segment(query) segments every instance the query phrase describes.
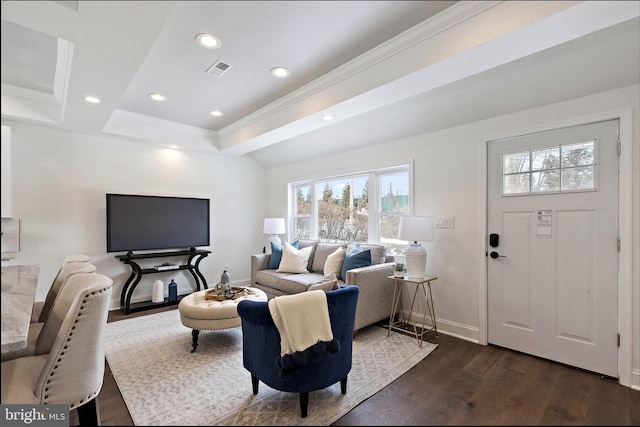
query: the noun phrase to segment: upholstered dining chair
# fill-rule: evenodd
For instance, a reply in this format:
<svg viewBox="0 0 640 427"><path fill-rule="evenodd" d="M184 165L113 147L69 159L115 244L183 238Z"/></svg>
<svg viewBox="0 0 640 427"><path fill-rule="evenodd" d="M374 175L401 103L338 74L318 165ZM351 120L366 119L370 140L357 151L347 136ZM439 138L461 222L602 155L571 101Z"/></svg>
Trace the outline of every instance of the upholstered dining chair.
<svg viewBox="0 0 640 427"><path fill-rule="evenodd" d="M334 340L338 341L339 349L337 353L328 353L317 361L309 363L303 367L295 374L282 379L281 370L277 362L280 358L281 352L280 334L270 313L267 302L241 301L238 305L237 310L242 322L243 342L243 365L251 374L253 394L258 394L259 380L275 390L299 393L300 411L302 418L307 417L309 392L320 390L340 382L342 394L346 394L348 374L352 366L352 349L355 315L359 290L358 286L344 286L339 289L326 292L330 323Z"/></svg>
<svg viewBox="0 0 640 427"><path fill-rule="evenodd" d="M57 296L68 277L73 274L80 273L92 273L96 271L96 266L87 261L68 261L63 263L55 277L49 289L44 301L34 301L31 318L31 323L35 323L44 322L50 311Z"/></svg>
<svg viewBox="0 0 640 427"><path fill-rule="evenodd" d="M91 261L89 256L85 254L78 253L76 254L71 254L67 255L63 261L63 265L70 262L87 262Z"/></svg>
<svg viewBox="0 0 640 427"><path fill-rule="evenodd" d="M84 262L82 263L70 263L66 264L62 267L51 288L43 305L41 316L45 320L34 323L30 323L27 338L27 344L25 348L2 354L1 359L2 362L21 357L48 353L53 340L64 319L65 314L73 300L76 291L73 287L67 290L66 289L70 278L79 274L94 274L97 268L91 263Z"/></svg>
<svg viewBox="0 0 640 427"><path fill-rule="evenodd" d="M57 302L51 316L61 315L63 319L62 325L53 338L53 342L48 353L19 358L1 363L1 403L30 405L47 404L68 404L70 409L77 409L80 425L100 425L97 397L102 387L105 367L105 333L113 280L99 273L91 274L86 273L70 276L60 298L74 295L64 314L57 311L64 306Z"/></svg>

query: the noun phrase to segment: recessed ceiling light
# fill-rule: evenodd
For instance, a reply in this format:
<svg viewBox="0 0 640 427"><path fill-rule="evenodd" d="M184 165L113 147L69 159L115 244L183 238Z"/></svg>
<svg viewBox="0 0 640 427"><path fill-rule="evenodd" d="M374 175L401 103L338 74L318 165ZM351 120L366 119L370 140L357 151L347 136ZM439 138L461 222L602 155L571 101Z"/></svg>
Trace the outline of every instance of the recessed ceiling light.
<svg viewBox="0 0 640 427"><path fill-rule="evenodd" d="M210 49L215 49L221 47L221 40L215 36L211 34L207 33L201 33L196 36L196 40L202 47Z"/></svg>
<svg viewBox="0 0 640 427"><path fill-rule="evenodd" d="M326 121L330 121L334 119L334 116L329 114L322 116L322 119Z"/></svg>
<svg viewBox="0 0 640 427"><path fill-rule="evenodd" d="M148 97L155 101L162 102L167 100L167 98L163 95L159 93L150 93L149 92Z"/></svg>
<svg viewBox="0 0 640 427"><path fill-rule="evenodd" d="M223 113L217 110L214 110L210 112L211 115L217 117L223 116Z"/></svg>
<svg viewBox="0 0 640 427"><path fill-rule="evenodd" d="M281 77L282 78L287 77L291 74L290 70L284 67L275 67L271 69L271 74L277 77Z"/></svg>
<svg viewBox="0 0 640 427"><path fill-rule="evenodd" d="M100 99L94 96L85 96L84 100L90 103L96 104L100 103Z"/></svg>

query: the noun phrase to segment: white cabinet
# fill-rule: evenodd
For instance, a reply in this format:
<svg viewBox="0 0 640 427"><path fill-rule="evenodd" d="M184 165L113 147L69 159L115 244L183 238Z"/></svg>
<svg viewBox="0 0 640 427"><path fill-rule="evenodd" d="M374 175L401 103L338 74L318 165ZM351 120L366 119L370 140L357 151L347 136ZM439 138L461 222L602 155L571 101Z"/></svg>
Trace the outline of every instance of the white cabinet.
<svg viewBox="0 0 640 427"><path fill-rule="evenodd" d="M3 125L1 127L1 206L1 217L5 218L12 217L12 183L11 160L11 127Z"/></svg>

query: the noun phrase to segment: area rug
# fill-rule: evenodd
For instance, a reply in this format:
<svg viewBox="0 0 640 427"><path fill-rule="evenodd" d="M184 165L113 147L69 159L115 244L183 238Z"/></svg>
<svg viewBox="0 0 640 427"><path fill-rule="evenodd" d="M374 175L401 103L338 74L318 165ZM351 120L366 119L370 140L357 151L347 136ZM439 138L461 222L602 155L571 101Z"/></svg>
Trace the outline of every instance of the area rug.
<svg viewBox="0 0 640 427"><path fill-rule="evenodd" d="M400 376L431 353L437 345L425 342L421 349L415 339L396 332L387 337L387 329L374 325L359 331L354 340L352 369L348 377L347 394L341 395L339 383L325 389L310 393L307 418L300 418L298 394L277 391L260 382L258 395L253 395L250 374L244 368L242 362L242 328L217 331L202 331L199 336L199 344L195 353L191 353L191 330L181 324L178 309L109 323L107 324L106 358L135 425L143 426L192 425L283 425L329 425Z"/></svg>

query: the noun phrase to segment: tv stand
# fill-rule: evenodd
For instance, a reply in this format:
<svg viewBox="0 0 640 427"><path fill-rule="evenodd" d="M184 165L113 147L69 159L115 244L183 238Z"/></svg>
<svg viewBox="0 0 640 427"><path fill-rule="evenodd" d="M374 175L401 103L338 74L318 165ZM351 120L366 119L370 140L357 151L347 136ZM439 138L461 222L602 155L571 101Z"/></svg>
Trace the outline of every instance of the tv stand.
<svg viewBox="0 0 640 427"><path fill-rule="evenodd" d="M134 254L131 250L124 255L117 255L116 259L130 266L132 271L124 285L121 293L120 304L121 309L127 314L134 312L173 305L177 304L185 295L179 295L177 301L169 301L167 297L161 303L155 303L148 301L137 303L131 303L131 298L135 289L140 282L143 275L149 274L166 272L167 270L152 268L142 268L137 261L154 258L171 257L188 257L184 264L176 265L170 271L181 270L188 270L193 278L196 285L196 291L201 291L201 282L204 289L209 289L205 278L199 269L199 263L212 251L204 250L199 250L195 248L190 249L181 251L159 252L152 253Z"/></svg>

